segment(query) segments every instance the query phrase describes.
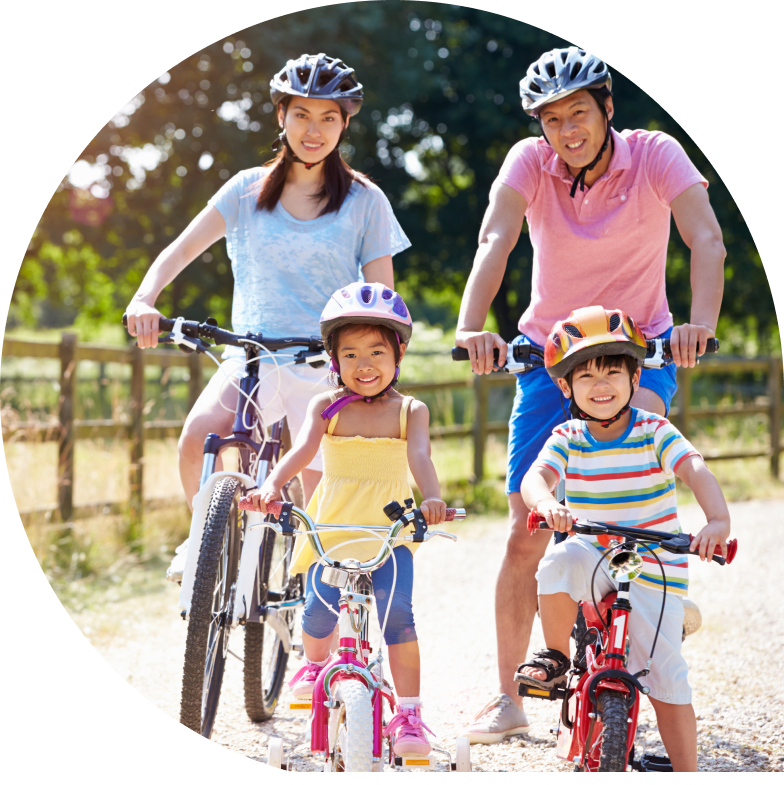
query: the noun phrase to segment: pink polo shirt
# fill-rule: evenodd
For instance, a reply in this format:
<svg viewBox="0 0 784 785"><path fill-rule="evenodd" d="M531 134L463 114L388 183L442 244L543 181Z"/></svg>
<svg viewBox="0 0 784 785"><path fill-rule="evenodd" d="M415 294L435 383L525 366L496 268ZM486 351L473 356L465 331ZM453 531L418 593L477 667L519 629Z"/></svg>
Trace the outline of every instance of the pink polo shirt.
<svg viewBox="0 0 784 785"><path fill-rule="evenodd" d="M665 292L665 272L672 200L696 183L708 185L676 140L663 132L641 130L613 132L614 150L607 172L582 193L578 187L573 200L569 194L573 179L562 160L542 138L528 138L511 147L497 179L520 193L528 203L526 214L533 251L532 290L530 305L519 320L519 330L541 346L554 323L578 308L594 305L623 310L634 318L648 338L661 334L673 324Z"/></svg>

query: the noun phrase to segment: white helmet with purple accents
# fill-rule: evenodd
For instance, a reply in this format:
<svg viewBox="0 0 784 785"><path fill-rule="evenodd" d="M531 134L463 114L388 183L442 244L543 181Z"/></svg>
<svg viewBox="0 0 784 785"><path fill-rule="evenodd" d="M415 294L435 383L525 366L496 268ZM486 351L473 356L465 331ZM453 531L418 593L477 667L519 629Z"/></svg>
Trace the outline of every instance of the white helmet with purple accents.
<svg viewBox="0 0 784 785"><path fill-rule="evenodd" d="M341 326L359 324L381 325L392 329L398 336L401 343L408 343L411 337L413 324L411 316L401 296L381 283L356 282L348 285L335 292L327 303L321 315L320 322L321 334L327 351L331 350L331 335Z"/></svg>

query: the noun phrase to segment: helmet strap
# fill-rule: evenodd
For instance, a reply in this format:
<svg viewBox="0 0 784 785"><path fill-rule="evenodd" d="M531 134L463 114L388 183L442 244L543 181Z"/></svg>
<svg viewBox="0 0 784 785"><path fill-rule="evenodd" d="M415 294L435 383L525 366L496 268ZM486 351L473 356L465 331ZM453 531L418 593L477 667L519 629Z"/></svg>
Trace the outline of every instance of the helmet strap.
<svg viewBox="0 0 784 785"><path fill-rule="evenodd" d="M612 417L604 419L596 418L580 409L573 396L570 401L569 408L574 418L584 421L589 421L598 422L602 427L606 429L613 423L619 420L631 407L631 401L634 394L634 389L633 389L626 404Z"/></svg>
<svg viewBox="0 0 784 785"><path fill-rule="evenodd" d="M602 158L604 153L610 144L611 140L612 119L608 118L604 107L601 107L606 119L606 132L603 144L598 153L591 163L581 169L577 176L573 181L570 192L570 197L574 199L578 184L582 193L585 189L585 179L588 172L593 170Z"/></svg>
<svg viewBox="0 0 784 785"><path fill-rule="evenodd" d="M322 419L329 420L338 412L348 404L358 400L363 400L367 403L384 396L395 386L399 378L399 366L396 366L394 378L386 388L380 392L372 396L366 396L356 393L343 383L344 388L350 393L342 397L328 405L322 412Z"/></svg>

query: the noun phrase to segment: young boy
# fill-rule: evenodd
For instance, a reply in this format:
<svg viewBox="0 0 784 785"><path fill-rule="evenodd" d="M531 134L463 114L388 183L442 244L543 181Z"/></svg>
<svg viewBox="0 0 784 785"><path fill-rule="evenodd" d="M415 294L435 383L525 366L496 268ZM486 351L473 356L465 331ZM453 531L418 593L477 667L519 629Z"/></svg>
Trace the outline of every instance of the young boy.
<svg viewBox="0 0 784 785"><path fill-rule="evenodd" d="M569 531L575 518L679 533L674 481L676 476L691 488L708 521L693 540L691 551L699 549L700 559L710 559L717 548L726 555L725 543L730 533L730 517L721 489L698 452L664 417L630 407L646 351L646 340L630 316L597 306L575 310L567 320L556 323L545 345L545 366L569 402L574 419L556 428L522 482L522 497L530 509L538 511L555 531ZM687 593L687 558L654 548L664 567L667 586L665 611L649 674L644 680L657 716L659 731L675 771L697 771L696 723L687 676L689 670L680 652L684 611L682 597ZM565 681L569 666L569 641L580 601L591 599L591 577L603 547L592 537L576 535L552 548L540 562L537 575L540 615L547 649L517 669L528 685L549 687ZM639 551L647 566L631 587L629 670L633 673L646 667L661 607L662 578L657 562L647 551ZM596 599L617 589L617 583L609 577L606 558L595 577ZM565 480L567 507L559 503L552 494L560 480Z"/></svg>

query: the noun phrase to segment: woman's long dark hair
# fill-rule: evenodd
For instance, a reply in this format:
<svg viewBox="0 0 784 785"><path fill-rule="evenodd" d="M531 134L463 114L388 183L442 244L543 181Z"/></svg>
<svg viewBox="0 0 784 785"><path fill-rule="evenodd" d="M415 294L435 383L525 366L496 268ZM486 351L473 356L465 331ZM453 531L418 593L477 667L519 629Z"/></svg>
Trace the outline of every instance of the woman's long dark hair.
<svg viewBox="0 0 784 785"><path fill-rule="evenodd" d="M324 185L313 197L317 202L327 198L327 203L319 213L319 217L329 213L339 211L354 182L364 187L363 175L349 167L340 154L340 142L323 162ZM257 210L273 211L281 196L289 169L294 164L287 156L288 146L284 143L276 157L265 165L269 170L261 181L257 201ZM340 112L344 123L347 115L341 106ZM283 102L285 114L290 99L286 98Z"/></svg>

